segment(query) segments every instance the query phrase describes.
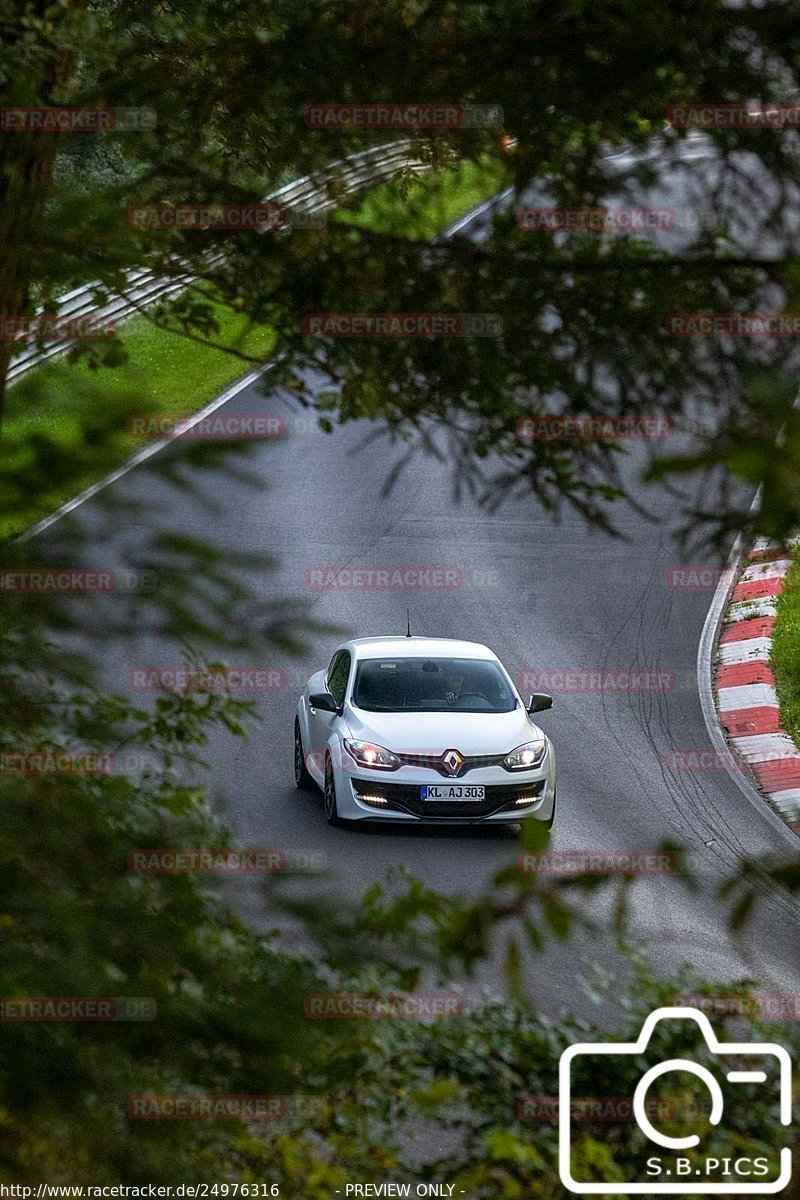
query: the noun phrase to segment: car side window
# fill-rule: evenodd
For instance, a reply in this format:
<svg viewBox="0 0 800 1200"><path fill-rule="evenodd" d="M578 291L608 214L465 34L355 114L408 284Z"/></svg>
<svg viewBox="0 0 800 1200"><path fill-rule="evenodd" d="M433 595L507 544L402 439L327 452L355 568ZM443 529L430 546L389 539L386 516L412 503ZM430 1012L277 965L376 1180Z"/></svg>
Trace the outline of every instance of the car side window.
<svg viewBox="0 0 800 1200"><path fill-rule="evenodd" d="M350 671L351 657L347 651L340 651L332 662L329 670L328 679L329 690L338 705L343 706L345 697L347 684Z"/></svg>

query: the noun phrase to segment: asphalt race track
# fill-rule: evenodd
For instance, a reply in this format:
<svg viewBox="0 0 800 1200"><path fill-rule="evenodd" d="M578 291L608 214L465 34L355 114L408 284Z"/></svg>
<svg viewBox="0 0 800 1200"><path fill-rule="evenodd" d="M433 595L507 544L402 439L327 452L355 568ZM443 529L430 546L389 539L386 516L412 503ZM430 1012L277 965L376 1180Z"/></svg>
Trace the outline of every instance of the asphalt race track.
<svg viewBox="0 0 800 1200"><path fill-rule="evenodd" d="M636 884L631 936L644 942L660 972L691 961L708 977L752 976L769 992L800 992L792 948L798 904L766 887L742 946L733 945L715 888L743 855L792 852L797 840L765 806L747 797L724 770L675 771L670 756L676 750L711 749L696 684L697 647L714 589L669 587L668 570L685 562L674 544L675 498L635 482L641 454L630 456L630 478L655 521L620 508L621 540L590 532L579 517L566 512L558 525L532 501L513 502L491 515L468 499L455 504L448 464L418 455L386 498L380 489L395 452L381 441L364 447L365 426L349 426L325 436L304 416L289 438L257 444L250 465L266 485L256 489L218 471L203 477L214 511L160 480L145 462L108 486L123 521L109 540L100 541L97 500L80 505L72 516L93 541L91 558L104 566L117 563L148 527L181 530L233 549L261 550L276 556L280 567L255 581L262 595L312 598L314 616L337 623L356 636L405 632L405 604L411 605L413 632L487 642L512 672L576 668L621 673L656 669L669 681L661 693L615 689L561 692L540 722L556 743L559 775L555 850L649 850L666 838L686 845L701 885L695 893L670 876L644 878ZM266 665L282 665L288 686L256 697L263 724L245 745L221 732L210 747L215 792L240 844L318 850L327 855L332 887L354 898L392 866L404 865L438 889L474 894L518 851L513 835L489 829L326 828L320 799L295 792L292 775L292 719L301 680L328 660L334 640L320 637L301 665L277 654ZM530 960L531 993L546 1007L585 1006L575 982L591 959L611 966L616 960L611 935L581 938ZM323 566L458 566L464 582L449 590L312 590L306 584L308 568ZM180 647L139 643L122 654L106 654L101 665L106 683L124 693L130 665L179 662ZM290 428L298 408L288 393L260 396L252 383L219 411L285 414ZM242 879L240 905L254 925L268 924L258 890ZM479 985L496 991L499 966L491 962L481 971ZM130 500L151 504L150 512L127 516Z"/></svg>

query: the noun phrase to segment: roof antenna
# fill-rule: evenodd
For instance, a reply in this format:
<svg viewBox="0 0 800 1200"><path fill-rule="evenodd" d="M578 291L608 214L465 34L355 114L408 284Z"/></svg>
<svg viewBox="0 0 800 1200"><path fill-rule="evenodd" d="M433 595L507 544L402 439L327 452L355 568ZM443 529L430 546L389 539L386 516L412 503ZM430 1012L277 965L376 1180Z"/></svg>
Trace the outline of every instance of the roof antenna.
<svg viewBox="0 0 800 1200"><path fill-rule="evenodd" d="M407 632L406 637L411 638L412 636L410 628L410 609L407 605Z"/></svg>

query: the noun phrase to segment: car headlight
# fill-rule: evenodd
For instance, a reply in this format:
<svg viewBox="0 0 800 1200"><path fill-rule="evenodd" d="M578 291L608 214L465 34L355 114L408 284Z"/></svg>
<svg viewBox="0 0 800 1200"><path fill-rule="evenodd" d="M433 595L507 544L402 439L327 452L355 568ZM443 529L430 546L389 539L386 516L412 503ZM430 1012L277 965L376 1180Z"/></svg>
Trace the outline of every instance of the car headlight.
<svg viewBox="0 0 800 1200"><path fill-rule="evenodd" d="M365 741L344 739L344 746L346 750L358 765L371 769L394 770L398 769L401 765L400 759L390 751L380 746Z"/></svg>
<svg viewBox="0 0 800 1200"><path fill-rule="evenodd" d="M508 754L502 761L502 766L509 771L531 769L540 765L545 753L546 745L544 738L533 740L518 747Z"/></svg>

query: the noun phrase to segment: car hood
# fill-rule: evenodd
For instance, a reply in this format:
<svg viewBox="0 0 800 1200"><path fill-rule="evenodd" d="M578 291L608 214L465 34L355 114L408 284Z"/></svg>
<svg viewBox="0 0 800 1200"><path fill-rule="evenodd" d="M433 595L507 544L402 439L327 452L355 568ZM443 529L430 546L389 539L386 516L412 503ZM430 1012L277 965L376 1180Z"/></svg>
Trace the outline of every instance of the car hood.
<svg viewBox="0 0 800 1200"><path fill-rule="evenodd" d="M397 753L438 755L448 749L457 749L464 755L487 755L505 753L543 733L530 720L527 713L519 707L508 713L446 713L426 712L400 713L373 713L347 706L347 724L353 738L373 742Z"/></svg>

